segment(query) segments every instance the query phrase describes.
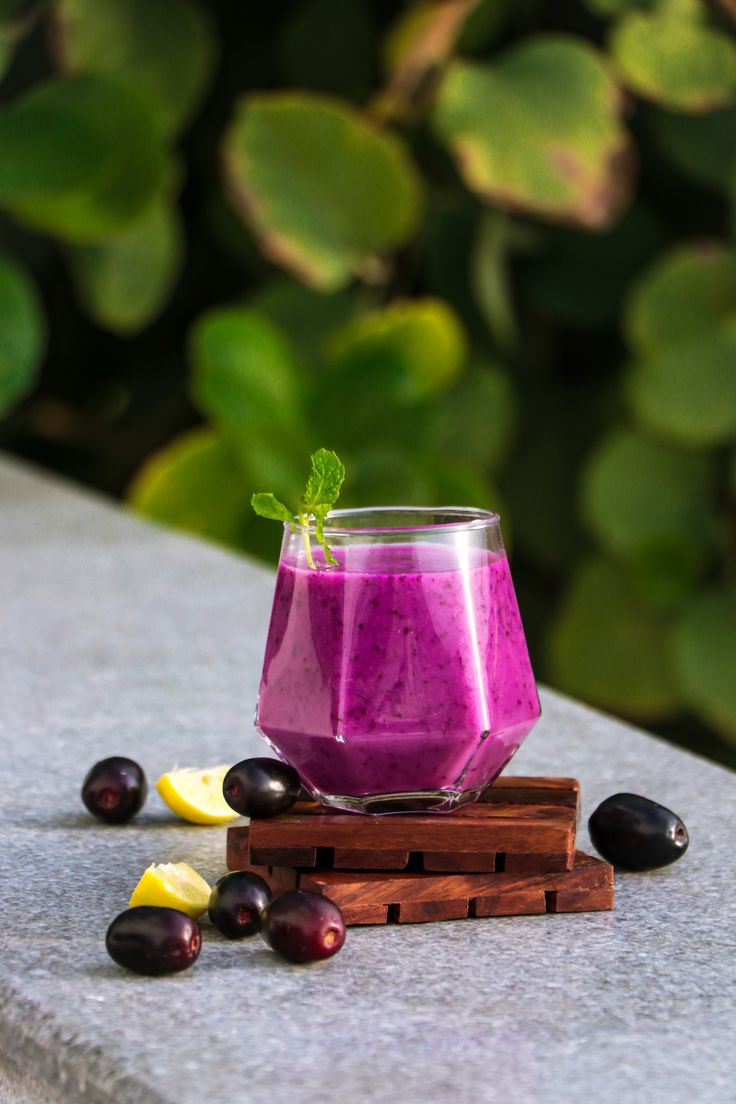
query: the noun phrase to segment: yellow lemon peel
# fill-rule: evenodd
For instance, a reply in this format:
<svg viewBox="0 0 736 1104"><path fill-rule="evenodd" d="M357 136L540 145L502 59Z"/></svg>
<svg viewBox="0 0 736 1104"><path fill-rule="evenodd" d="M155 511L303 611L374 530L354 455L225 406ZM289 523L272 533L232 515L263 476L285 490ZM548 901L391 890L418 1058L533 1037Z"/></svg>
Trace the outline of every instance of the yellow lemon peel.
<svg viewBox="0 0 736 1104"><path fill-rule="evenodd" d="M164 774L156 781L156 787L163 800L172 811L188 822L203 825L220 824L239 816L225 801L222 791L224 777L230 768L230 764L223 764L203 769L189 768L178 768Z"/></svg>
<svg viewBox="0 0 736 1104"><path fill-rule="evenodd" d="M129 907L150 906L175 908L186 913L193 918L200 916L208 907L211 891L210 885L187 862L151 864L142 875L130 898Z"/></svg>

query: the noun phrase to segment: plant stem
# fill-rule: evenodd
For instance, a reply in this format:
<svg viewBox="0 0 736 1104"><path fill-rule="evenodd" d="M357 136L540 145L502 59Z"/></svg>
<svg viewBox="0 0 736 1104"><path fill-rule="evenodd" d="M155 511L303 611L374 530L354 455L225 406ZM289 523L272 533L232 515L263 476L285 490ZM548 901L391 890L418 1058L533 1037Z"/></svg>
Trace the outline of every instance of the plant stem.
<svg viewBox="0 0 736 1104"><path fill-rule="evenodd" d="M315 569L316 565L311 552L311 545L307 528L308 522L307 514L299 513L298 518L299 522L302 526L302 537L306 554L307 564L310 569Z"/></svg>

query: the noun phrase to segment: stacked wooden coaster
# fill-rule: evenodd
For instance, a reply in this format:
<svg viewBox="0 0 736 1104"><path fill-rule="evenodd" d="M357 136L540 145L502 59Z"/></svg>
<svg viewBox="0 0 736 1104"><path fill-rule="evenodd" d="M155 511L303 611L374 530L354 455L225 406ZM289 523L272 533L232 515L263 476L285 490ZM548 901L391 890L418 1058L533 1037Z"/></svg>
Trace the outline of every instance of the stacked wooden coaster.
<svg viewBox="0 0 736 1104"><path fill-rule="evenodd" d="M227 868L252 870L267 879L274 892L296 887L324 894L340 905L347 925L416 922L471 917L608 910L613 908L613 869L609 864L574 849L580 802L579 782L569 778L502 777L475 803L446 814L407 814L377 817L343 813L309 802L298 802L287 814L228 829Z"/></svg>

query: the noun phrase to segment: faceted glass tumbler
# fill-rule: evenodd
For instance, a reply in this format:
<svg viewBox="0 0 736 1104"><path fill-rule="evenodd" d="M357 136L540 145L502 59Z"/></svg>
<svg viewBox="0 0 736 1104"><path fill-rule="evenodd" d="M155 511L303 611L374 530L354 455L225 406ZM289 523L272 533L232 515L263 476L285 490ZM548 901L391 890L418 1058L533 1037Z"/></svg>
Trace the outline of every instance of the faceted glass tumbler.
<svg viewBox="0 0 736 1104"><path fill-rule="evenodd" d="M538 718L540 707L497 514L462 507L426 508L392 507L330 512L324 532L336 564L329 564L311 526L286 523L256 713L256 725L276 753L296 768L306 788L323 804L364 813L449 809L473 800L500 774Z"/></svg>

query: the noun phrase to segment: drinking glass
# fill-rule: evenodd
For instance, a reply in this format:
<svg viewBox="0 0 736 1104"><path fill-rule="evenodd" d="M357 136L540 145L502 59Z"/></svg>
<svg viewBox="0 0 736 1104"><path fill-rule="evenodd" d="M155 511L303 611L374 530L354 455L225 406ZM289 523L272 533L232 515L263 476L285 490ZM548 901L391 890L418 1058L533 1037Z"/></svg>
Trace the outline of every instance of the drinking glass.
<svg viewBox="0 0 736 1104"><path fill-rule="evenodd" d="M357 812L374 813L449 809L474 800L500 774L538 718L540 707L497 514L463 507L381 507L331 511L324 532L336 564L331 564L316 538L314 526L286 522L256 713L256 726L279 756L295 767L307 789L323 804Z"/></svg>

